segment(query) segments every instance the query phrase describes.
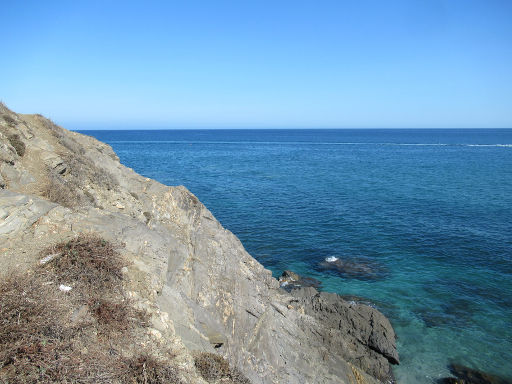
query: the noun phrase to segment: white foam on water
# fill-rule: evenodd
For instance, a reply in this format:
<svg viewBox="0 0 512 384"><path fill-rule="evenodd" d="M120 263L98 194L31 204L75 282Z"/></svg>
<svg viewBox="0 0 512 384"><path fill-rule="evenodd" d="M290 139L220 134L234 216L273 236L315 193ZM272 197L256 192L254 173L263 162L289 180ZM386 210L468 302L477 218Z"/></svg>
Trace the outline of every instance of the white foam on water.
<svg viewBox="0 0 512 384"><path fill-rule="evenodd" d="M335 262L340 259L336 258L338 257L331 256L329 258L328 256L325 260L325 261L330 263Z"/></svg>
<svg viewBox="0 0 512 384"><path fill-rule="evenodd" d="M471 147L512 147L512 144L466 144L466 146Z"/></svg>

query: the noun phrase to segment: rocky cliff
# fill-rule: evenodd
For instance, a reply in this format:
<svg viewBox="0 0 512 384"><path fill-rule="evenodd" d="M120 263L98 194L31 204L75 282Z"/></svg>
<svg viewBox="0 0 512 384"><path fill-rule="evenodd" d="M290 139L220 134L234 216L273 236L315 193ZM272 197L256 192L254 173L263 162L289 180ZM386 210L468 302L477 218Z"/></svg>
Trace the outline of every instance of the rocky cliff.
<svg viewBox="0 0 512 384"><path fill-rule="evenodd" d="M41 252L53 244L75 238L82 233L93 233L122 246L120 251L130 264L123 271L130 298L151 314L151 323L146 333L150 344L170 347L183 380L191 383L204 382L194 365L194 353L209 352L221 355L254 383L376 383L392 381L390 365L398 363L394 332L388 320L377 310L368 306L348 302L333 294L321 293L312 288L285 292L266 269L247 253L240 241L220 224L192 193L182 186L170 187L141 176L123 165L110 147L90 137L65 130L39 115L19 115L0 105L0 238L0 279L4 279L14 271L31 271L40 263Z"/></svg>

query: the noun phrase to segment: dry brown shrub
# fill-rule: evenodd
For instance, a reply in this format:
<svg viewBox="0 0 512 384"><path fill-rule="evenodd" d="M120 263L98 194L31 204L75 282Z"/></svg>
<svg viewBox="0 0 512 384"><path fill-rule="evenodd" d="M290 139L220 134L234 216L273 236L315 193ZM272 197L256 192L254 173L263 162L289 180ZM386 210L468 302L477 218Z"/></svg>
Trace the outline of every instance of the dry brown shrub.
<svg viewBox="0 0 512 384"><path fill-rule="evenodd" d="M68 167L69 174L73 179L77 187L83 185L86 180L108 190L115 190L118 183L113 175L106 170L98 168L91 160L84 156L78 157L73 153L62 156Z"/></svg>
<svg viewBox="0 0 512 384"><path fill-rule="evenodd" d="M18 134L13 134L8 136L8 139L10 143L14 148L19 156L22 157L24 156L26 149L25 143L21 140Z"/></svg>
<svg viewBox="0 0 512 384"><path fill-rule="evenodd" d="M214 380L229 376L230 371L229 364L222 356L213 353L203 352L195 356L195 365L198 370L203 378L207 380Z"/></svg>
<svg viewBox="0 0 512 384"><path fill-rule="evenodd" d="M71 184L72 183L67 182L57 175L56 175L49 171L47 181L43 188L42 192L42 196L51 201L68 208L73 208L78 205L80 198L75 189Z"/></svg>
<svg viewBox="0 0 512 384"><path fill-rule="evenodd" d="M86 295L91 295L96 291L103 292L107 292L111 294L119 294L122 289L122 274L121 270L126 263L111 243L94 234L83 234L67 242L57 244L46 250L44 254L60 254L49 264L62 284L72 284Z"/></svg>
<svg viewBox="0 0 512 384"><path fill-rule="evenodd" d="M149 324L149 319L147 313L144 311L136 309L130 301L126 299L120 302L114 302L98 298L89 300L89 307L92 313L99 325L100 330L106 333L113 331L125 331L135 326L145 326Z"/></svg>
<svg viewBox="0 0 512 384"><path fill-rule="evenodd" d="M237 368L235 367L236 368L231 368L230 377L230 378L234 384L251 384L250 380Z"/></svg>
<svg viewBox="0 0 512 384"><path fill-rule="evenodd" d="M106 333L113 331L124 331L136 326L145 326L149 323L146 312L136 309L131 301L124 295L121 269L125 266L125 262L113 245L96 235L90 235L82 235L65 243L60 243L48 249L43 253L59 255L48 264L60 283L73 286L73 294L82 304L86 304L98 323L100 331Z"/></svg>
<svg viewBox="0 0 512 384"><path fill-rule="evenodd" d="M237 384L250 384L250 381L236 368L230 368L228 361L221 356L213 353L202 352L195 355L195 366L203 378L209 382L214 382L220 379L226 379L230 380L230 383Z"/></svg>
<svg viewBox="0 0 512 384"><path fill-rule="evenodd" d="M59 139L60 144L61 144L73 153L82 155L85 154L85 149L78 142L68 135L66 135L63 130L62 133Z"/></svg>
<svg viewBox="0 0 512 384"><path fill-rule="evenodd" d="M92 200L85 197L84 186L88 184L95 184L108 190L115 190L119 184L115 177L107 170L97 166L91 159L86 156L86 152L84 148L72 135L72 134L56 124L52 121L40 115L37 115L42 125L45 126L65 149L60 155L66 164L66 184L73 193L76 201L72 203L72 207ZM50 181L49 188L60 183ZM51 171L49 171L50 179L52 178ZM59 194L55 190L53 194Z"/></svg>
<svg viewBox="0 0 512 384"><path fill-rule="evenodd" d="M0 378L9 377L9 383L16 382L41 382L45 383L56 382L63 372L73 369L67 356L71 343L73 331L72 327L62 320L66 317L68 302L59 291L45 281L42 276L33 275L31 276L12 276L3 281L0 287Z"/></svg>
<svg viewBox="0 0 512 384"><path fill-rule="evenodd" d="M5 114L2 117L7 123L10 127L15 127L16 125L17 124L15 119L9 115Z"/></svg>
<svg viewBox="0 0 512 384"><path fill-rule="evenodd" d="M177 369L164 361L159 360L149 355L145 354L144 355L134 358L126 362L127 366L127 378L131 379L130 382L140 384L179 384L183 383L179 376Z"/></svg>
<svg viewBox="0 0 512 384"><path fill-rule="evenodd" d="M36 273L20 276L12 276L0 282L0 383L180 383L175 369L170 365L140 353L128 360L112 348L112 344L132 343L132 329L136 326L146 327L148 323L144 313L132 307L130 302L123 297L121 269L124 263L121 256L110 243L94 235L82 235L74 239L47 249L42 256L53 255L53 259L36 269ZM72 286L72 291L65 293L57 288L63 281ZM75 318L74 314L85 307L90 316Z"/></svg>

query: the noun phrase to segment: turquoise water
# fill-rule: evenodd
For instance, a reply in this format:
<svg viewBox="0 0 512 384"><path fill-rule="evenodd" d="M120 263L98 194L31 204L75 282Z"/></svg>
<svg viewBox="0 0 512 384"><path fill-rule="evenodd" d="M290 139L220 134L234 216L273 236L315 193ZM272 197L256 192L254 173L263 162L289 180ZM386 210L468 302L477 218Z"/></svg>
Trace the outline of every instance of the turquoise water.
<svg viewBox="0 0 512 384"><path fill-rule="evenodd" d="M249 252L277 276L286 268L322 280L324 290L370 298L391 320L397 334L401 365L394 370L399 383L430 383L448 374L447 363L455 362L503 376L512 377L512 130L205 130L179 131L90 131L84 132L111 144L123 163L144 175L170 185L185 185L208 207L224 226L236 234ZM327 257L370 268L371 274L340 271L321 265Z"/></svg>

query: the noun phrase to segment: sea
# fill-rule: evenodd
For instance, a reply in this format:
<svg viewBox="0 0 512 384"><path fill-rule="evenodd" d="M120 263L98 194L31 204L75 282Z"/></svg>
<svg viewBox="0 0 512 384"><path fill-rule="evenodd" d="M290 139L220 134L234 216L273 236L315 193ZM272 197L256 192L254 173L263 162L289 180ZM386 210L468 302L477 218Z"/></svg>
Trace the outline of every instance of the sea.
<svg viewBox="0 0 512 384"><path fill-rule="evenodd" d="M449 374L448 365L454 363L508 378L512 377L512 129L307 129L142 130L82 131L111 145L123 164L143 175L169 185L184 185L199 198L224 226L238 236L249 253L278 277L286 269L320 280L323 290L353 296L353 300L365 300L375 306L389 318L396 332L401 364L393 368L398 383L432 383Z"/></svg>

